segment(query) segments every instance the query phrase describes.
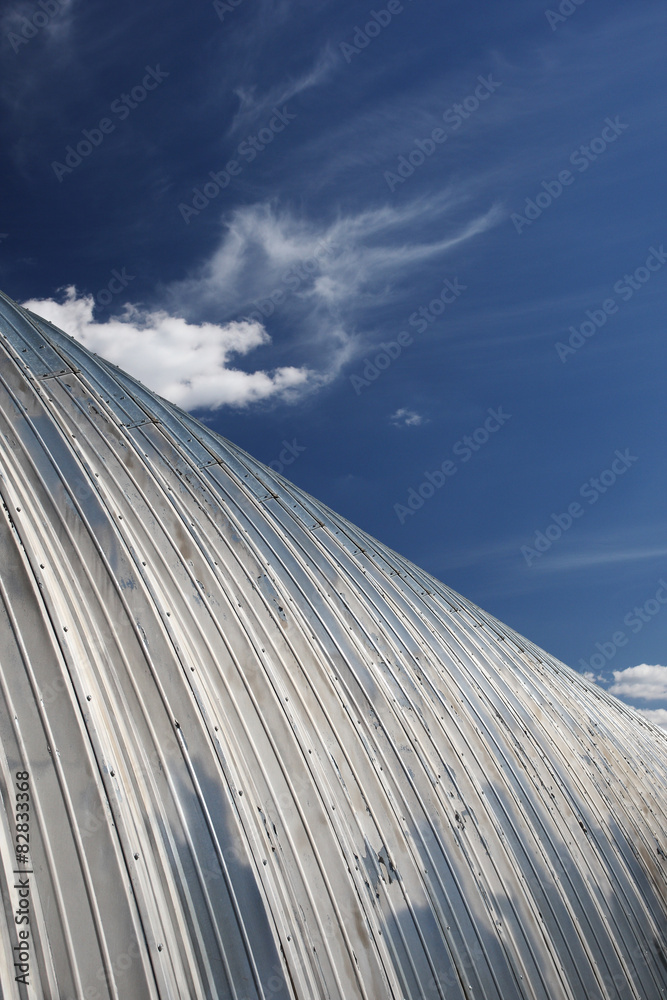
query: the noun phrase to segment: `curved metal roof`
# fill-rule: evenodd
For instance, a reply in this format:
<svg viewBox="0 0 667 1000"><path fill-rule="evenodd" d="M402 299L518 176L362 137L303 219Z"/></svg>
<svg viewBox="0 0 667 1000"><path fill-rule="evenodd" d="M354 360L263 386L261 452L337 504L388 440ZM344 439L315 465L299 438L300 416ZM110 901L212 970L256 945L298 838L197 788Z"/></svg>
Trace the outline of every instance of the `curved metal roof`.
<svg viewBox="0 0 667 1000"><path fill-rule="evenodd" d="M1 872L6 929L0 936L2 998L183 998L375 1000L653 1000L667 995L667 736L631 710L424 572L63 333L4 297L0 298L0 706ZM30 990L16 983L17 957L28 965ZM29 821L29 855L17 845Z"/></svg>

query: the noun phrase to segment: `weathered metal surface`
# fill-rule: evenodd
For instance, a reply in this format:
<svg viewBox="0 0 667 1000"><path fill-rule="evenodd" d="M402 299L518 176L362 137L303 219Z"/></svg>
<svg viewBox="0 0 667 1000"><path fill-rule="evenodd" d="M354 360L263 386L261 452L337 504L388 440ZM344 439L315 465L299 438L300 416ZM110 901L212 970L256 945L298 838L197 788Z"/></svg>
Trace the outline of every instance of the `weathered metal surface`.
<svg viewBox="0 0 667 1000"><path fill-rule="evenodd" d="M182 998L377 1000L652 1000L667 996L667 736L556 660L56 329L2 297L0 304L0 619L0 873L6 930L0 936L2 998ZM16 772L29 772L29 876L16 860ZM16 983L17 911L29 903L29 989Z"/></svg>

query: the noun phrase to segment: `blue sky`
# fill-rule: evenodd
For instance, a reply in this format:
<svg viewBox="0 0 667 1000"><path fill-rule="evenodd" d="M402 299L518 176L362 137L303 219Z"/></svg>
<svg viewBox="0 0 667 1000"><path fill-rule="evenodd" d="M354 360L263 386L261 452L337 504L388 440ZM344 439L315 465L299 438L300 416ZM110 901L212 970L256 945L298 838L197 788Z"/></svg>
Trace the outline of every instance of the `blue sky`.
<svg viewBox="0 0 667 1000"><path fill-rule="evenodd" d="M3 6L1 287L146 382L355 522L566 662L667 725L667 548L664 457L664 309L667 275L664 181L665 8L657 2L465 3L266 0L98 5L74 0L46 0Z"/></svg>

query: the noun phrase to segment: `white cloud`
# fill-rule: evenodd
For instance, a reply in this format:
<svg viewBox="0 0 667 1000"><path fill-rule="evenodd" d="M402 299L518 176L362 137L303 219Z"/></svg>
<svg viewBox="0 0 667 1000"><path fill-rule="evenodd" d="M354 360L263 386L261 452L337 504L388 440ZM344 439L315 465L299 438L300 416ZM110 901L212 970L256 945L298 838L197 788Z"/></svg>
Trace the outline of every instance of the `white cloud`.
<svg viewBox="0 0 667 1000"><path fill-rule="evenodd" d="M285 83L277 84L261 96L256 95L256 86L249 87L239 86L234 90L240 101L240 105L230 129L232 133L256 123L260 116L267 113L275 106L281 106L304 91L325 82L341 62L331 46L327 46L319 54L312 68L302 75Z"/></svg>
<svg viewBox="0 0 667 1000"><path fill-rule="evenodd" d="M276 397L289 401L300 392L323 380L307 368L281 367L271 371L246 372L229 366L230 355L245 355L258 346L270 343L270 337L261 324L250 322L231 322L221 326L210 323L194 324L161 310L151 311L129 304L125 304L123 314L100 323L93 319L93 296L78 295L74 287L70 286L62 303L53 299L31 300L21 304L73 336L87 348L127 371L157 393L186 409L201 407L216 408L224 404L244 406L252 402Z"/></svg>
<svg viewBox="0 0 667 1000"><path fill-rule="evenodd" d="M399 208L388 205L345 216L341 214L331 223L319 225L285 211L278 211L271 203L257 203L236 209L225 222L223 236L217 249L192 278L174 285L179 294L189 300L200 293L215 301L234 293L237 300L246 290L250 296L267 293L273 283L279 282L286 269L309 257L323 244L334 247L335 253L321 255L318 270L312 281L298 290L321 296L326 301L375 304L379 294L386 297L388 279L404 276L406 268L442 254L497 224L502 216L500 209L494 208L466 223L453 225L445 237L432 242L415 242L409 237L434 219L457 207L455 194L449 191L432 198L418 199Z"/></svg>
<svg viewBox="0 0 667 1000"><path fill-rule="evenodd" d="M653 710L638 710L640 714L655 725L658 726L667 731L667 709L655 709Z"/></svg>
<svg viewBox="0 0 667 1000"><path fill-rule="evenodd" d="M396 283L405 280L410 270L445 254L499 222L502 214L495 207L467 222L447 224L446 215L461 207L450 190L430 199L420 199L400 207L384 206L355 214L339 215L328 224L318 224L264 202L236 209L224 222L224 230L218 247L188 279L173 284L167 291L176 312L187 315L224 311L226 315L251 316L273 322L272 294L281 301L275 315L288 316L293 338L305 349L318 355L318 368L323 366L331 377L364 347L371 333L364 329L369 311L392 304L397 300ZM414 236L437 218L446 236L431 242L415 242ZM258 301L265 304L264 316L258 310Z"/></svg>
<svg viewBox="0 0 667 1000"><path fill-rule="evenodd" d="M601 551L594 548L587 549L583 547L574 552L556 555L550 561L549 569L553 572L560 571L568 571L617 563L632 562L645 559L655 559L667 554L667 547L663 544L654 544L620 547L615 547L611 544Z"/></svg>
<svg viewBox="0 0 667 1000"><path fill-rule="evenodd" d="M418 426L426 422L425 418L414 411L404 408L399 408L390 418L390 422L396 426Z"/></svg>
<svg viewBox="0 0 667 1000"><path fill-rule="evenodd" d="M11 31L19 36L19 41L14 40L13 46L16 52L20 52L26 42L30 42L33 38L39 35L53 42L61 41L63 36L70 29L73 12L74 0L58 0L53 9L45 10L39 3L22 0L22 2L16 2L1 15L0 25L6 37ZM39 15L35 24L32 17ZM42 23L45 16L47 17L46 23Z"/></svg>
<svg viewBox="0 0 667 1000"><path fill-rule="evenodd" d="M614 682L608 690L612 695L622 695L630 699L650 700L667 699L667 666L642 664L637 666L627 668L621 671L613 671Z"/></svg>
<svg viewBox="0 0 667 1000"><path fill-rule="evenodd" d="M238 208L225 220L219 246L187 278L160 288L158 303L150 308L126 302L120 314L100 322L94 318L94 299L69 286L63 302L51 297L23 304L183 408L242 406L267 398L293 401L327 384L372 340L376 309L394 305L403 293L395 287L427 260L441 256L495 224L501 217L496 208L467 222L447 225L446 214L460 207L451 190L432 199L422 199L399 207L386 206L347 216L340 214L328 224L319 224L263 203ZM256 371L242 371L229 360L261 347L273 362ZM436 218L444 236L432 242L415 242L413 236Z"/></svg>

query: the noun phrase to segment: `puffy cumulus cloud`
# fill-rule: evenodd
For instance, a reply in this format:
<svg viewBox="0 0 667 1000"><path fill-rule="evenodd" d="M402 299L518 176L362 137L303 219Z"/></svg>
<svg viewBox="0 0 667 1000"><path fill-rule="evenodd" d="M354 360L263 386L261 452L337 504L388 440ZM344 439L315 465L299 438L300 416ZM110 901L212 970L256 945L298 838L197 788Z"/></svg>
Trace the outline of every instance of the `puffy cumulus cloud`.
<svg viewBox="0 0 667 1000"><path fill-rule="evenodd" d="M185 409L216 408L224 404L245 406L253 402L275 398L291 401L321 382L321 378L308 369L288 366L269 371L248 372L232 367L229 362L230 356L247 354L255 348L270 343L270 337L262 325L256 322L238 321L217 325L210 323L192 324L163 310L150 311L127 303L121 315L99 323L93 319L94 298L88 295L78 295L75 287L69 286L62 302L51 299L29 300L22 305L72 335L87 348L122 368L157 393Z"/></svg>
<svg viewBox="0 0 667 1000"><path fill-rule="evenodd" d="M582 675L585 679L592 683L606 680L602 674L596 674L590 671L585 671Z"/></svg>
<svg viewBox="0 0 667 1000"><path fill-rule="evenodd" d="M667 731L667 709L655 709L653 710L639 710L639 714L640 714L655 725Z"/></svg>
<svg viewBox="0 0 667 1000"><path fill-rule="evenodd" d="M608 689L611 694L625 697L629 699L652 700L667 699L667 666L642 664L634 667L630 667L620 671L613 671L614 682Z"/></svg>
<svg viewBox="0 0 667 1000"><path fill-rule="evenodd" d="M427 422L424 417L414 411L404 408L398 408L395 413L390 416L390 422L396 426L418 426Z"/></svg>

